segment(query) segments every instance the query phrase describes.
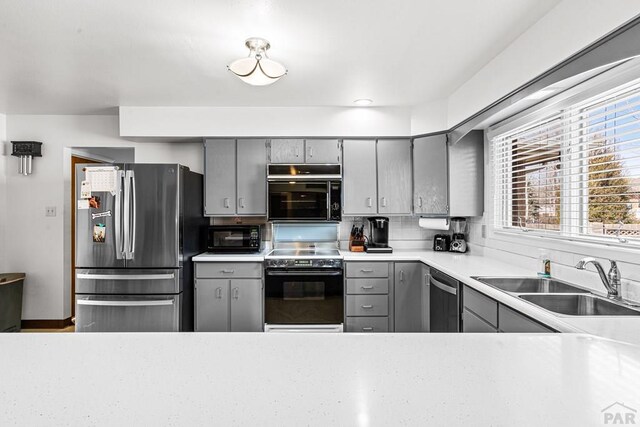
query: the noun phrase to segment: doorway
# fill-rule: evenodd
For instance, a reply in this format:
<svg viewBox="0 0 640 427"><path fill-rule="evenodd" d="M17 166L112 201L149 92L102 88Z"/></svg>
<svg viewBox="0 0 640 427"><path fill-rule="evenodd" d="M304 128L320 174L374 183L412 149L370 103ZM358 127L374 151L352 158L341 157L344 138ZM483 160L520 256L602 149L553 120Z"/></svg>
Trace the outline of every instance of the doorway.
<svg viewBox="0 0 640 427"><path fill-rule="evenodd" d="M75 243L76 231L76 211L77 207L76 186L76 176L75 171L77 163L78 164L88 163L95 164L105 163L100 161L73 155L71 157L71 277L71 317L72 321L75 321L75 254L76 247Z"/></svg>

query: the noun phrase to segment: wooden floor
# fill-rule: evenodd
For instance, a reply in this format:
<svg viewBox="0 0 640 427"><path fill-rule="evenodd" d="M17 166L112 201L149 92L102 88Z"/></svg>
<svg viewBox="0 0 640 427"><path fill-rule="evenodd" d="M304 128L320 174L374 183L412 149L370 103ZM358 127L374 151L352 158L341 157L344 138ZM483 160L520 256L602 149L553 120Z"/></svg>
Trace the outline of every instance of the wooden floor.
<svg viewBox="0 0 640 427"><path fill-rule="evenodd" d="M62 329L49 329L41 328L25 329L21 329L21 332L28 333L62 333L75 332L75 327L76 326L72 325Z"/></svg>

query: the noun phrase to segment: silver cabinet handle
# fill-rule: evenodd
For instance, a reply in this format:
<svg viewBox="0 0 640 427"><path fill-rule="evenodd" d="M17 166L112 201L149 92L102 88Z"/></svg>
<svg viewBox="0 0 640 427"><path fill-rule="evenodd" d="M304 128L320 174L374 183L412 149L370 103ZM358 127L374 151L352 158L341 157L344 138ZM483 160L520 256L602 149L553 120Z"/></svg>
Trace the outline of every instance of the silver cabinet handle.
<svg viewBox="0 0 640 427"><path fill-rule="evenodd" d="M298 157L299 157L299 149L297 145L296 144L295 151L295 156Z"/></svg>
<svg viewBox="0 0 640 427"><path fill-rule="evenodd" d="M311 147L313 146L309 147L309 157L313 157L313 147Z"/></svg>
<svg viewBox="0 0 640 427"><path fill-rule="evenodd" d="M366 199L367 207L371 208L372 206L372 199L371 197L367 197Z"/></svg>
<svg viewBox="0 0 640 427"><path fill-rule="evenodd" d="M373 331L373 327L362 327L362 331Z"/></svg>
<svg viewBox="0 0 640 427"><path fill-rule="evenodd" d="M404 280L404 271L402 270L400 270L400 281L403 282Z"/></svg>
<svg viewBox="0 0 640 427"><path fill-rule="evenodd" d="M239 207L241 208L245 208L244 203L244 198L242 197L240 197L238 203L239 201Z"/></svg>
<svg viewBox="0 0 640 427"><path fill-rule="evenodd" d="M222 297L222 288L220 287L219 286L216 290L216 297L217 299L221 299Z"/></svg>
<svg viewBox="0 0 640 427"><path fill-rule="evenodd" d="M136 306L140 307L149 306L158 306L173 305L174 301L172 300L160 300L138 301L119 301L97 300L77 300L78 305L106 306L113 306L132 307Z"/></svg>
<svg viewBox="0 0 640 427"><path fill-rule="evenodd" d="M363 286L365 285L361 286L361 289L366 290L370 290L374 288L374 286Z"/></svg>
<svg viewBox="0 0 640 427"><path fill-rule="evenodd" d="M381 199L381 205L382 207L386 207L386 199L387 198L383 197Z"/></svg>
<svg viewBox="0 0 640 427"><path fill-rule="evenodd" d="M233 289L233 298L237 300L239 299L239 287L238 289L237 287Z"/></svg>
<svg viewBox="0 0 640 427"><path fill-rule="evenodd" d="M418 199L418 206L421 207L423 206L423 200L421 196L419 196Z"/></svg>
<svg viewBox="0 0 640 427"><path fill-rule="evenodd" d="M229 198L224 198L223 200L223 204L224 208L228 208L230 207Z"/></svg>
<svg viewBox="0 0 640 427"><path fill-rule="evenodd" d="M364 309L372 309L373 307L374 306L370 304L368 305L362 305L361 307Z"/></svg>
<svg viewBox="0 0 640 427"><path fill-rule="evenodd" d="M371 273L374 271L371 269L361 269L360 271L363 273Z"/></svg>
<svg viewBox="0 0 640 427"><path fill-rule="evenodd" d="M78 273L76 276L77 279L102 280L152 280L175 279L175 273L163 274L100 274L82 273Z"/></svg>
<svg viewBox="0 0 640 427"><path fill-rule="evenodd" d="M233 269L224 269L219 271L221 271L221 273L229 274L232 274L236 271Z"/></svg>

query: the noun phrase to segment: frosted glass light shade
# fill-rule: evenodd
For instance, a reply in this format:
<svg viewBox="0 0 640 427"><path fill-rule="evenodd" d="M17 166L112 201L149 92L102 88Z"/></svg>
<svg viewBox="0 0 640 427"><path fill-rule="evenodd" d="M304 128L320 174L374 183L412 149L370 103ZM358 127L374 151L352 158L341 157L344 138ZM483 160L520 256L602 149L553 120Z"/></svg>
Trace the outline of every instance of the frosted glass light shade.
<svg viewBox="0 0 640 427"><path fill-rule="evenodd" d="M246 46L250 49L250 53L249 57L236 60L229 65L228 69L244 82L256 86L263 86L271 84L277 81L287 73L286 68L281 64L266 57L266 51L270 46L267 40L256 38L251 38L246 41Z"/></svg>

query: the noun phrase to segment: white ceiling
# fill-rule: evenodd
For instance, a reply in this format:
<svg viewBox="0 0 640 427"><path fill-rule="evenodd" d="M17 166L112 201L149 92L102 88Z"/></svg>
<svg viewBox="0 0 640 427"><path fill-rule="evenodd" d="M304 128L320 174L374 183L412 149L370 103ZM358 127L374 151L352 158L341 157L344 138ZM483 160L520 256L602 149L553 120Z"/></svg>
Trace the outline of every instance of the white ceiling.
<svg viewBox="0 0 640 427"><path fill-rule="evenodd" d="M2 2L0 6L0 112L11 113L89 114L103 112L120 105L137 106L350 106L356 98L372 98L376 106L411 106L447 97L561 0L334 0L312 1L288 0L134 0L22 0ZM271 42L270 57L285 64L290 74L270 87L250 87L225 70L228 63L247 54L243 41L250 36L265 37Z"/></svg>

